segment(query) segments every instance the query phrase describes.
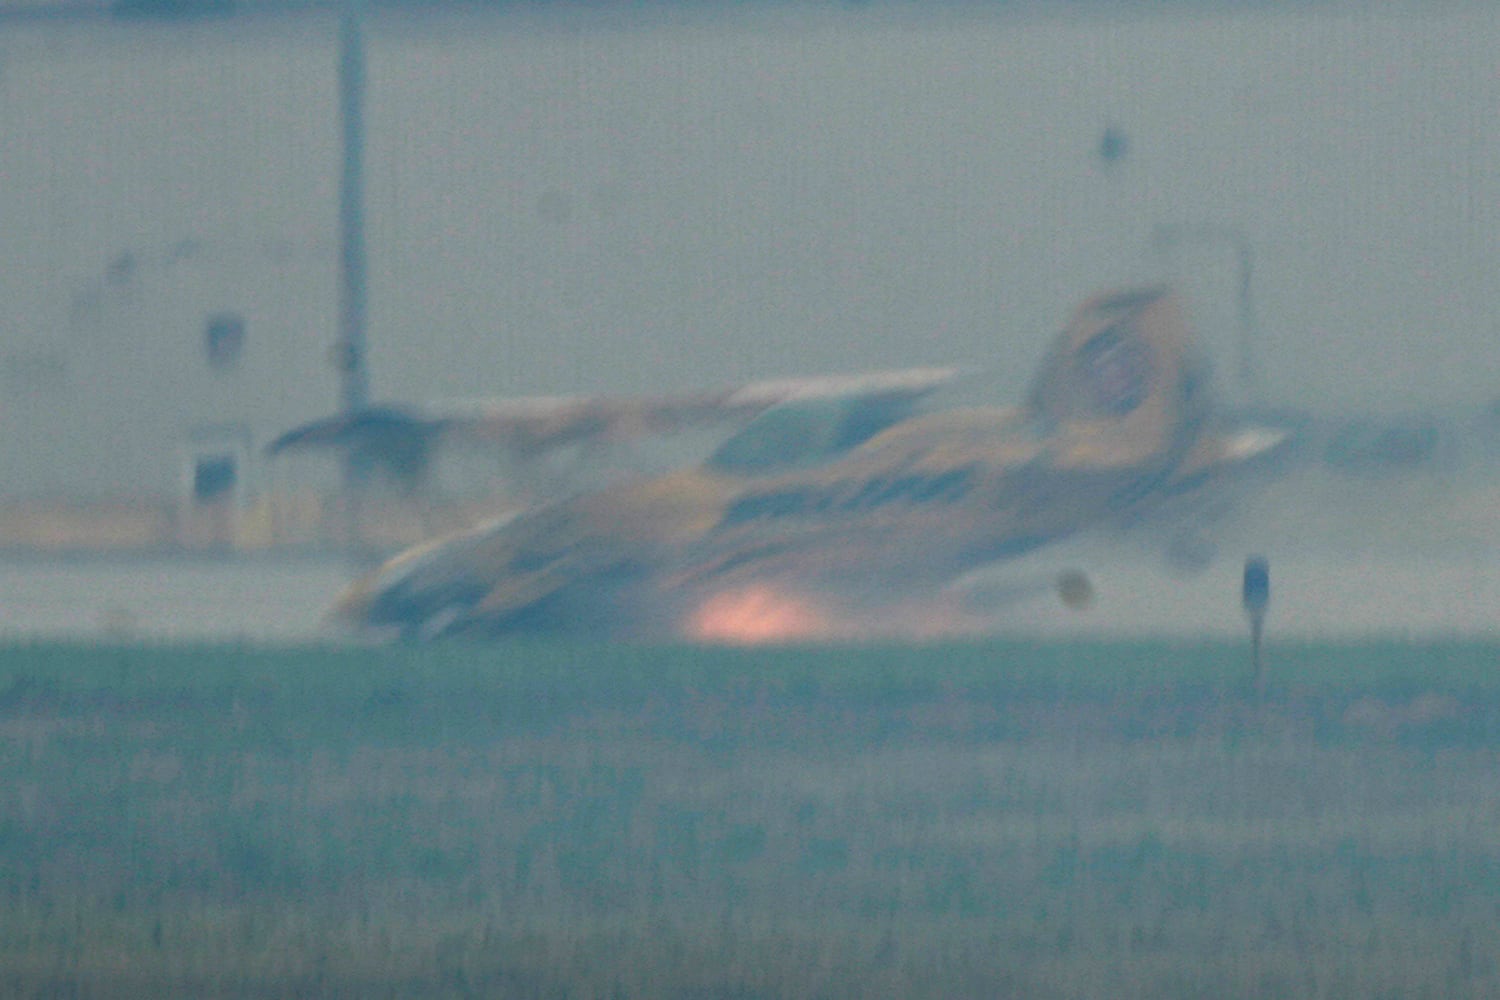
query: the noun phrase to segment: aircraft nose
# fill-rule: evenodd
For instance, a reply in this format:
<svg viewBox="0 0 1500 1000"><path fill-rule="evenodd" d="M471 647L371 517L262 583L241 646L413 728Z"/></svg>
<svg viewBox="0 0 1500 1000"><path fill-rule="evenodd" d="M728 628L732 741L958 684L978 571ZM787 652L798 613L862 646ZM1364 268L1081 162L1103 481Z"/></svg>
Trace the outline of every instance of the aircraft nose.
<svg viewBox="0 0 1500 1000"><path fill-rule="evenodd" d="M397 628L404 638L429 639L450 633L465 619L471 610L485 596L485 587L468 580L456 577L425 588L403 580L379 593L364 606L363 620L366 624L381 628Z"/></svg>
<svg viewBox="0 0 1500 1000"><path fill-rule="evenodd" d="M330 618L346 627L383 634L393 631L405 638L427 639L449 632L485 596L485 588L471 577L449 566L441 546L432 546L419 551L405 553L368 575L355 581L339 596L330 612Z"/></svg>

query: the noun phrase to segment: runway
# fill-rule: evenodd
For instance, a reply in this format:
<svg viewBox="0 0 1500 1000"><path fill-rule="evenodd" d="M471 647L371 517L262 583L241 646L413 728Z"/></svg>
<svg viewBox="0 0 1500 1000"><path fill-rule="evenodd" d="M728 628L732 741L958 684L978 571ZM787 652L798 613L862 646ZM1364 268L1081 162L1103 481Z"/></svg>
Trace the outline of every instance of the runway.
<svg viewBox="0 0 1500 1000"><path fill-rule="evenodd" d="M0 563L0 634L9 639L59 638L305 642L338 638L325 622L326 608L355 572L354 565L334 559L14 559ZM1338 552L1271 555L1271 601L1266 627L1266 639L1475 636L1500 637L1500 553L1481 549L1463 552L1382 554ZM1226 551L1205 571L1188 579L1171 575L1155 559L1097 555L1066 547L1034 563L1005 569L1047 580L1055 569L1077 566L1087 572L1093 584L1093 601L1083 610L1068 609L1054 594L1041 593L1006 610L1003 626L1005 633L1065 637L1236 636L1247 628L1239 600L1244 553Z"/></svg>

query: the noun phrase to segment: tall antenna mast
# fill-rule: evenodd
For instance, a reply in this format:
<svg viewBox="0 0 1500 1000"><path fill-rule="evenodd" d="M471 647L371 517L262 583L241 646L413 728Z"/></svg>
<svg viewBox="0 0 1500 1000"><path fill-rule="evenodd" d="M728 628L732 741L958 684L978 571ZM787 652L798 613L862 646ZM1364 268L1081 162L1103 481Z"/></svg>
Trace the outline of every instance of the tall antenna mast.
<svg viewBox="0 0 1500 1000"><path fill-rule="evenodd" d="M344 0L340 20L339 55L339 110L342 144L342 159L339 195L340 263L340 319L337 358L341 378L340 393L342 407L349 412L368 406L368 377L366 365L366 254L364 224L363 169L365 62L362 23L362 0Z"/></svg>
<svg viewBox="0 0 1500 1000"><path fill-rule="evenodd" d="M362 19L362 0L343 0L340 17L338 76L342 155L339 195L340 270L339 275L339 327L334 356L340 379L340 406L347 416L367 408L369 399L366 340L367 288L363 181L365 60ZM352 450L344 458L343 480L347 511L347 542L356 543L359 531L359 514L367 470Z"/></svg>

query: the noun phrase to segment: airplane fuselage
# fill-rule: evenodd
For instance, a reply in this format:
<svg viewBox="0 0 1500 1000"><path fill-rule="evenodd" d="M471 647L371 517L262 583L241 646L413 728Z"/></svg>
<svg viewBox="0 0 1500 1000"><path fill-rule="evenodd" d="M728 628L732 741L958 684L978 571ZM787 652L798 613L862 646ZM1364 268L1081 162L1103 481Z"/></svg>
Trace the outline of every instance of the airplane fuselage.
<svg viewBox="0 0 1500 1000"><path fill-rule="evenodd" d="M1189 348L1190 335L1170 297L1153 288L1101 297L1086 305L1054 343L1025 403L1016 409L970 408L915 415L871 397L794 402L765 411L700 466L538 508L499 525L470 531L403 556L352 589L341 606L351 622L410 634L488 636L537 631L616 637L678 637L731 641L944 632L964 624L941 600L944 585L971 571L1100 524L1125 523L1197 487L1215 484L1267 446L1214 428L1201 367Z"/></svg>

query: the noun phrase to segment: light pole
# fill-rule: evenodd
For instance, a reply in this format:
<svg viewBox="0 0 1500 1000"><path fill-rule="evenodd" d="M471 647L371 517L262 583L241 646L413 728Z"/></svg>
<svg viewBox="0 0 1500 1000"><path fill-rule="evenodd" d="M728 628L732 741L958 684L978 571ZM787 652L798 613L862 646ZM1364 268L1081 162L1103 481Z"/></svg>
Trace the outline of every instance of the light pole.
<svg viewBox="0 0 1500 1000"><path fill-rule="evenodd" d="M1159 253L1170 252L1188 244L1229 246L1235 255L1237 284L1236 295L1236 314L1238 330L1237 356L1239 380L1248 402L1258 400L1258 370L1255 363L1253 343L1256 333L1253 298L1253 250L1250 239L1244 230L1232 225L1217 223L1164 223L1152 227L1151 246Z"/></svg>
<svg viewBox="0 0 1500 1000"><path fill-rule="evenodd" d="M349 417L368 407L369 395L366 342L367 289L363 173L365 63L362 0L343 0L340 13L338 79L342 155L339 194L339 232L340 248L338 337L332 354L339 373L341 410ZM353 449L344 454L343 481L346 504L346 540L352 544L357 542L367 468Z"/></svg>
<svg viewBox="0 0 1500 1000"><path fill-rule="evenodd" d="M336 357L340 375L340 397L343 410L356 411L368 406L368 379L365 356L366 294L366 258L363 195L363 112L365 73L361 0L344 0L340 16L338 81L342 152L339 197L340 260L340 318Z"/></svg>

